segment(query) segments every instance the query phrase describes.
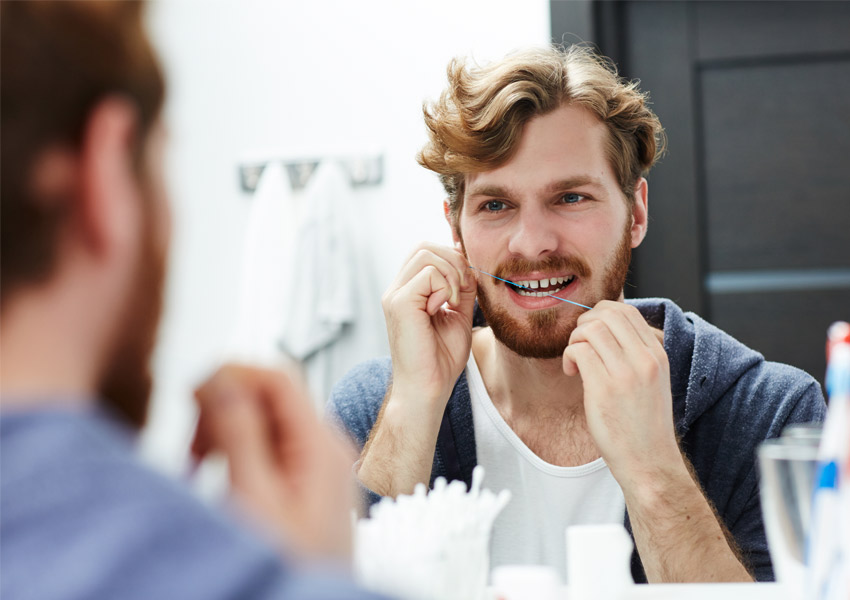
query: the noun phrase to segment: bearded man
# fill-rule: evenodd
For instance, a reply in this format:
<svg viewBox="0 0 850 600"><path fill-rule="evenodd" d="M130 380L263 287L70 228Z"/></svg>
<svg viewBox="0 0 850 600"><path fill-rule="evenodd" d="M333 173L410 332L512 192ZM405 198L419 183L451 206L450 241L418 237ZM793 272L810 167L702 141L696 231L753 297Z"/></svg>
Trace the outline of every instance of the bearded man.
<svg viewBox="0 0 850 600"><path fill-rule="evenodd" d="M488 488L510 490L513 498L493 527L491 564L549 564L565 575L565 527L576 524L624 523L636 543L631 569L636 581L665 582L770 580L773 576L762 522L755 457L757 443L778 435L785 424L822 420L826 409L818 382L798 369L770 362L697 316L664 299L623 300L631 250L642 242L648 225L648 185L645 177L665 146L662 127L635 84L622 80L608 62L583 48L527 50L480 68L455 59L448 67L449 86L438 101L424 108L429 141L419 155L420 164L439 174L448 197L444 206L456 248L424 243L411 255L383 299L392 357L362 364L336 386L329 413L363 449L355 470L370 500L411 492L418 482L432 484L438 475L470 482L473 466L483 464Z"/></svg>

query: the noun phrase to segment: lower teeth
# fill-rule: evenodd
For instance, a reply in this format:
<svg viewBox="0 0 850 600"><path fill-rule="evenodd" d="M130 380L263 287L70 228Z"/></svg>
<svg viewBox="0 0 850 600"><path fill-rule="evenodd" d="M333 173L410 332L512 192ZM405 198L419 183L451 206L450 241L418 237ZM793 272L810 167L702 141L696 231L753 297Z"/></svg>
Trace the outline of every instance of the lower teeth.
<svg viewBox="0 0 850 600"><path fill-rule="evenodd" d="M516 288L515 290L519 295L531 297L544 297L552 295L557 293L563 290L567 286L564 286L559 288L546 291L545 292L528 290L523 288Z"/></svg>

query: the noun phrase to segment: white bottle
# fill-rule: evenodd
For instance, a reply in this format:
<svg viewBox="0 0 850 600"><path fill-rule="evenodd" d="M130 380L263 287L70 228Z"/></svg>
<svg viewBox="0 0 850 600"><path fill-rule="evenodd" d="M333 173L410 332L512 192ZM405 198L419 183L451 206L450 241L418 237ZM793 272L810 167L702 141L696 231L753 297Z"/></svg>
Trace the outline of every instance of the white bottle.
<svg viewBox="0 0 850 600"><path fill-rule="evenodd" d="M624 597L634 584L630 568L630 561L634 545L631 538L623 526L619 524L607 524L603 525L582 525L568 527L566 532L567 552L567 567L570 600L613 600Z"/></svg>

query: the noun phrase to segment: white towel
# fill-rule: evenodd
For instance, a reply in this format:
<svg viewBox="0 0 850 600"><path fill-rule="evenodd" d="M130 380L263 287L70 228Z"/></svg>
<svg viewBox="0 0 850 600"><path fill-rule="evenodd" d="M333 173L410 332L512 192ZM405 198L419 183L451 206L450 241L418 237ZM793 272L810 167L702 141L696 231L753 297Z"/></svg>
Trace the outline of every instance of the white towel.
<svg viewBox="0 0 850 600"><path fill-rule="evenodd" d="M270 163L264 171L255 193L247 228L239 312L233 346L235 358L274 366L286 362L287 357L301 362L317 410L322 410L332 387L348 370L361 361L388 353L386 331L380 301L381 291L374 268L371 225L376 190L352 190L347 173L337 161L329 159L320 164L302 191L292 192L285 165Z"/></svg>
<svg viewBox="0 0 850 600"><path fill-rule="evenodd" d="M280 340L281 349L299 361L304 361L342 335L344 326L353 322L357 311L353 282L356 275L349 229L351 222L350 213L351 191L347 176L336 161L326 161L319 166L299 201L303 215L297 229L295 242L287 271L292 277L285 283L288 292L281 306L283 318Z"/></svg>
<svg viewBox="0 0 850 600"><path fill-rule="evenodd" d="M368 228L372 223L377 189L352 189L347 173L337 161L329 160L322 163L302 194L296 195L296 201L303 209L291 268L292 278L287 285L290 293L282 307L284 321L280 337L280 348L303 363L309 387L318 411L323 409L333 385L355 365L367 359L388 354L386 330L380 300L382 291L374 271L373 240L375 232Z"/></svg>
<svg viewBox="0 0 850 600"><path fill-rule="evenodd" d="M252 205L246 230L239 306L232 351L236 359L269 364L279 362L281 353L277 345L278 333L283 325L281 306L286 303L291 292L287 282L291 277L286 273L292 253L292 241L297 224L297 208L293 202L289 180L285 167L279 163L269 163L263 171L255 193L251 199Z"/></svg>

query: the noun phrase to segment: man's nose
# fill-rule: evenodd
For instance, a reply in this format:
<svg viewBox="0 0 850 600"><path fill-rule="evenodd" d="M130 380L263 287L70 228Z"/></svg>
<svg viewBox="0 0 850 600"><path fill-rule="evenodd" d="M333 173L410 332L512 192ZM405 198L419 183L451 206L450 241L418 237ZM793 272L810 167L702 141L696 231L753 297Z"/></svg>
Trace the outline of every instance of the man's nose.
<svg viewBox="0 0 850 600"><path fill-rule="evenodd" d="M558 245L556 223L552 214L539 207L523 206L514 222L515 228L511 235L508 249L513 254L530 259L535 259L555 251Z"/></svg>

